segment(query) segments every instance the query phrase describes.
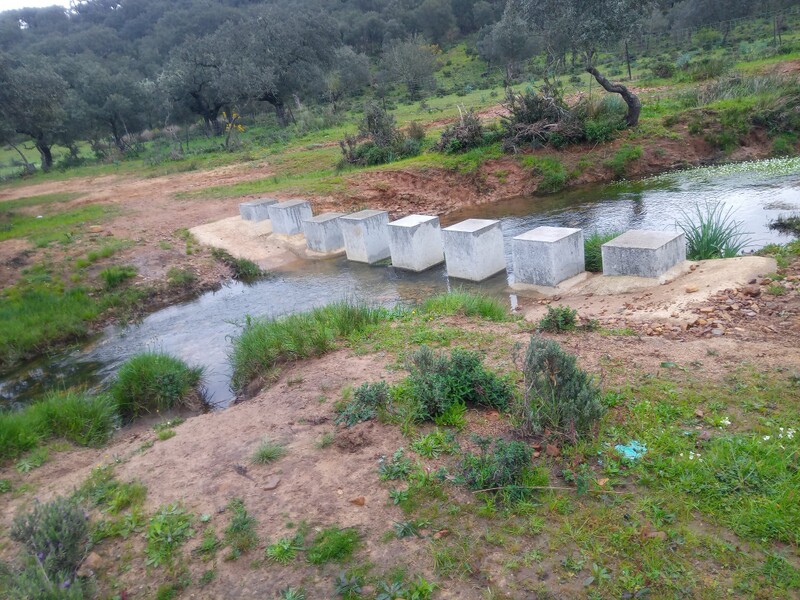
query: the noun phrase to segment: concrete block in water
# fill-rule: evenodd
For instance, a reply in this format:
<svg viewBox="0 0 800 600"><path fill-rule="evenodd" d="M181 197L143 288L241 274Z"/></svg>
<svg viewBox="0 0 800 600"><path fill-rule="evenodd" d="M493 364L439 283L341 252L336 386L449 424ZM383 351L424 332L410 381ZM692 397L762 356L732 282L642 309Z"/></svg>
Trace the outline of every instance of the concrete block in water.
<svg viewBox="0 0 800 600"><path fill-rule="evenodd" d="M248 221L255 221L257 222L269 219L269 214L268 207L278 203L278 201L274 199L263 198L258 200L241 203L239 204L241 218Z"/></svg>
<svg viewBox="0 0 800 600"><path fill-rule="evenodd" d="M685 233L642 230L630 230L601 246L604 276L625 275L654 278L660 276L686 259Z"/></svg>
<svg viewBox="0 0 800 600"><path fill-rule="evenodd" d="M476 281L481 281L506 269L506 262L502 230L499 220L469 219L441 230L448 277Z"/></svg>
<svg viewBox="0 0 800 600"><path fill-rule="evenodd" d="M344 246L343 238L341 230L340 218L346 213L332 212L328 212L304 220L302 224L308 248L316 252L325 253L335 252L341 250Z"/></svg>
<svg viewBox="0 0 800 600"><path fill-rule="evenodd" d="M389 245L393 267L418 272L423 271L444 261L439 217L413 214L388 224L389 238Z"/></svg>
<svg viewBox="0 0 800 600"><path fill-rule="evenodd" d="M303 230L302 221L309 218L313 215L310 203L306 200L291 200L271 205L268 209L273 233L288 235L301 234Z"/></svg>
<svg viewBox="0 0 800 600"><path fill-rule="evenodd" d="M585 264L583 234L581 229L550 227L542 226L512 238L512 254L515 283L520 283L552 287L584 271Z"/></svg>
<svg viewBox="0 0 800 600"><path fill-rule="evenodd" d="M389 219L388 212L377 210L364 210L340 218L341 231L348 260L370 264L384 260L390 257L388 223Z"/></svg>

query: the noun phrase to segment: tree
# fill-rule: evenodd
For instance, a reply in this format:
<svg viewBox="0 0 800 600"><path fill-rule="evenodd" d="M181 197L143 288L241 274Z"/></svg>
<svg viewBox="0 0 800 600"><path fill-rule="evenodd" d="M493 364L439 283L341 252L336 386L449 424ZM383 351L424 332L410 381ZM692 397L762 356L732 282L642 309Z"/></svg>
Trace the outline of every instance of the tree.
<svg viewBox="0 0 800 600"><path fill-rule="evenodd" d="M621 42L626 41L640 31L645 18L649 15L652 8L652 0L510 0L510 4L527 16L532 25L542 30L552 30L565 36L571 46L583 55L586 69L607 92L620 94L628 107L626 118L627 126L636 126L642 106L639 98L624 85L610 82L595 67L594 62L598 51L611 48Z"/></svg>
<svg viewBox="0 0 800 600"><path fill-rule="evenodd" d="M456 24L450 0L424 0L422 4L415 10L415 16L417 23L417 27L431 40L436 43L441 43Z"/></svg>
<svg viewBox="0 0 800 600"><path fill-rule="evenodd" d="M485 32L484 37L476 44L480 54L491 66L496 65L504 69L506 85L510 85L514 78L521 63L533 55L538 46L527 21L514 11L507 11L499 22Z"/></svg>
<svg viewBox="0 0 800 600"><path fill-rule="evenodd" d="M414 35L404 41L395 42L389 45L383 56L383 64L390 76L406 85L410 98L415 99L419 98L422 90L434 84L434 73L439 65L435 49L429 45L419 36Z"/></svg>
<svg viewBox="0 0 800 600"><path fill-rule="evenodd" d="M326 90L325 95L332 105L334 111L337 111L337 104L343 97L359 95L370 82L369 60L367 56L356 52L350 46L344 46L335 50L334 55L334 68L330 70L325 79Z"/></svg>
<svg viewBox="0 0 800 600"><path fill-rule="evenodd" d="M2 106L0 106L0 118L6 123L5 128L17 134L28 136L32 139L40 155L42 171L48 171L53 165L52 147L58 140L65 141L67 114L62 104L68 96L68 83L46 63L39 60L12 68L6 60L2 72Z"/></svg>

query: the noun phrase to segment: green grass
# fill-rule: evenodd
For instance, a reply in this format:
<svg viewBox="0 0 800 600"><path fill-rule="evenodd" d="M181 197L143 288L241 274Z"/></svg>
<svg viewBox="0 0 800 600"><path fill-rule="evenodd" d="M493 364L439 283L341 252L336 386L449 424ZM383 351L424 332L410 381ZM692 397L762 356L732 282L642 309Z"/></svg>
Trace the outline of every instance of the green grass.
<svg viewBox="0 0 800 600"><path fill-rule="evenodd" d="M342 562L350 558L355 551L360 541L360 536L357 530L353 528L339 528L334 526L321 530L306 550L307 559L311 564L320 565L329 562Z"/></svg>
<svg viewBox="0 0 800 600"><path fill-rule="evenodd" d="M202 402L202 383L203 369L199 367L190 367L183 361L167 354L154 352L144 352L133 357L122 365L110 390L121 416L126 419L134 419L145 414L164 411L183 406L195 407Z"/></svg>
<svg viewBox="0 0 800 600"><path fill-rule="evenodd" d="M127 265L113 265L100 271L99 276L103 281L105 285L105 289L109 291L116 289L126 281L136 276L137 272L135 267Z"/></svg>
<svg viewBox="0 0 800 600"><path fill-rule="evenodd" d="M75 209L38 216L11 212L0 213L0 241L16 238L28 238L35 247L43 247L54 241L68 243L81 226L91 223L96 223L116 212L114 208L101 205L86 205Z"/></svg>
<svg viewBox="0 0 800 600"><path fill-rule="evenodd" d="M68 202L78 198L83 194L71 192L60 192L56 193L25 197L9 200L0 201L0 213L35 206L41 206Z"/></svg>
<svg viewBox="0 0 800 600"><path fill-rule="evenodd" d="M566 187L569 177L565 167L557 157L538 157L528 156L524 158L524 164L532 169L534 174L543 177L537 186L537 191L546 194L559 192Z"/></svg>
<svg viewBox="0 0 800 600"><path fill-rule="evenodd" d="M233 340L229 359L233 367L232 384L235 389L242 390L251 380L272 375L279 364L309 357L322 355L335 347L337 340L363 330L389 317L388 310L339 302L324 307L275 319L248 319L241 334Z"/></svg>
<svg viewBox="0 0 800 600"><path fill-rule="evenodd" d="M146 543L145 552L147 565L156 567L164 565L170 566L174 563L176 556L179 552L181 547L194 533L191 526L193 516L177 504L162 506L149 521L145 534Z"/></svg>
<svg viewBox="0 0 800 600"><path fill-rule="evenodd" d="M247 283L251 283L264 278L268 274L255 263L245 258L238 258L233 256L225 250L218 248L212 248L211 252L213 257L230 268L234 279Z"/></svg>
<svg viewBox="0 0 800 600"><path fill-rule="evenodd" d="M615 178L619 179L623 177L627 174L629 166L641 157L643 152L641 146L634 146L627 144L620 147L618 151L608 160L604 163L613 173Z"/></svg>
<svg viewBox="0 0 800 600"><path fill-rule="evenodd" d="M602 262L602 255L601 246L606 243L619 236L621 232L609 232L607 233L593 232L584 237L585 271L596 273L601 273L603 269Z"/></svg>
<svg viewBox="0 0 800 600"><path fill-rule="evenodd" d="M278 460L286 454L286 449L284 445L266 438L264 438L251 456L251 463L258 465L262 465L269 464Z"/></svg>
<svg viewBox="0 0 800 600"><path fill-rule="evenodd" d="M81 269L87 267L103 259L109 258L120 250L130 246L131 242L126 240L113 239L105 243L100 248L88 252L85 258L78 258L75 262L75 267Z"/></svg>
<svg viewBox="0 0 800 600"><path fill-rule="evenodd" d="M0 413L0 460L15 458L24 452L35 448L45 441L54 438L62 438L83 446L99 446L108 440L115 424L116 416L114 405L108 396L90 396L70 391L68 392L51 392L45 398L18 411Z"/></svg>
<svg viewBox="0 0 800 600"><path fill-rule="evenodd" d="M500 322L510 320L511 316L508 308L500 301L485 295L463 291L457 291L437 295L425 300L420 307L421 312L430 315L442 316L449 315L477 316L487 320Z"/></svg>

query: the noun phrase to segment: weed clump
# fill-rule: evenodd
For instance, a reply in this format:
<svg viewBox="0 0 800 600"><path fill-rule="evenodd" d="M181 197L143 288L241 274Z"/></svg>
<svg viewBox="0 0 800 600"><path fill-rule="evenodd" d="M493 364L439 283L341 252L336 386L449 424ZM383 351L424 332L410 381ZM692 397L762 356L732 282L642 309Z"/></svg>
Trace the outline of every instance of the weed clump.
<svg viewBox="0 0 800 600"><path fill-rule="evenodd" d="M718 202L702 205L696 204L692 212L684 212L682 220L678 222L678 226L683 230L686 236L687 250L687 257L691 260L699 260L736 257L751 240L743 230L743 223L733 219L733 208L724 209L724 203Z"/></svg>
<svg viewBox="0 0 800 600"><path fill-rule="evenodd" d="M380 105L374 102L368 102L365 106L363 119L359 127L358 135L346 135L344 139L339 142L342 154L338 167L342 168L348 165L367 166L389 163L403 158L415 156L421 152L420 140L408 136L397 128L394 117ZM359 143L360 139L366 141Z"/></svg>
<svg viewBox="0 0 800 600"><path fill-rule="evenodd" d="M150 412L164 411L181 406L197 408L204 402L201 387L203 372L202 367L190 367L183 361L164 353L146 352L137 355L130 359L120 368L116 380L110 390L122 417L126 419L133 419Z"/></svg>
<svg viewBox="0 0 800 600"><path fill-rule="evenodd" d="M448 126L442 131L440 139L436 144L435 149L441 152L450 153L457 153L466 151L480 146L485 143L484 131L479 117L472 109L465 113L461 113L459 121Z"/></svg>
<svg viewBox="0 0 800 600"><path fill-rule="evenodd" d="M601 402L601 393L588 374L577 366L575 356L564 352L556 342L533 336L527 350L523 367L525 394L519 405L521 428L527 434L541 434L545 431L572 443L591 434L596 427L605 410Z"/></svg>
<svg viewBox="0 0 800 600"><path fill-rule="evenodd" d="M312 564L318 565L333 561L341 562L349 558L354 552L360 540L360 536L357 530L353 528L339 528L335 526L321 530L307 549L307 560Z"/></svg>
<svg viewBox="0 0 800 600"><path fill-rule="evenodd" d="M360 422L366 421L376 417L379 409L386 407L390 399L390 388L384 381L374 383L364 383L355 390L352 400L337 408L337 415L333 421L337 424L341 424L351 427Z"/></svg>
<svg viewBox="0 0 800 600"><path fill-rule="evenodd" d="M113 403L107 395L89 396L69 391L67 392L50 392L44 399L18 411L0 413L0 460L12 458L34 448L43 441L50 438L63 438L83 446L99 446L108 440L115 425L116 417Z"/></svg>
<svg viewBox="0 0 800 600"><path fill-rule="evenodd" d="M244 553L250 550L258 544L258 538L255 530L256 520L252 515L247 512L243 501L239 498L234 498L229 503L227 508L232 512L229 524L225 531L224 542L230 546L230 552L229 559L236 559Z"/></svg>
<svg viewBox="0 0 800 600"><path fill-rule="evenodd" d="M235 257L225 250L218 248L212 248L211 253L214 258L231 269L233 279L246 283L251 283L266 277L267 273L256 264L248 259Z"/></svg>
<svg viewBox="0 0 800 600"><path fill-rule="evenodd" d="M286 449L284 445L266 438L259 444L259 445L252 455L251 460L252 463L258 465L262 465L271 463L283 457L286 453Z"/></svg>
<svg viewBox="0 0 800 600"><path fill-rule="evenodd" d="M418 406L418 415L421 420L432 420L446 413L452 405L481 405L504 410L508 408L513 394L512 385L485 368L478 353L456 348L449 357L443 354L436 354L426 346L422 346L411 355L408 368L410 373L406 381L409 393Z"/></svg>
<svg viewBox="0 0 800 600"><path fill-rule="evenodd" d="M106 290L113 290L120 286L123 282L136 276L137 270L132 266L123 266L115 265L102 270L99 274L100 277L104 282Z"/></svg>
<svg viewBox="0 0 800 600"><path fill-rule="evenodd" d="M146 542L145 552L146 556L146 565L151 566L159 566L163 564L171 565L177 551L194 533L191 527L191 514L187 513L183 508L176 504L171 504L163 507L150 520L145 534Z"/></svg>

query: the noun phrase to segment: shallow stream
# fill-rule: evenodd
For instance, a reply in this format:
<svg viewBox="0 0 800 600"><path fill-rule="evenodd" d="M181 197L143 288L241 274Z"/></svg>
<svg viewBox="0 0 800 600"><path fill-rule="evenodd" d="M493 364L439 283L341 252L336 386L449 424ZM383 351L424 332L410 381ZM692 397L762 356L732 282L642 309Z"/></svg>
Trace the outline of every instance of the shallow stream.
<svg viewBox="0 0 800 600"><path fill-rule="evenodd" d="M85 346L34 361L0 379L0 406L22 405L51 388L61 389L75 385L102 386L128 357L144 350L161 350L206 367L206 381L212 401L223 407L231 400L227 354L231 340L248 315L273 317L305 310L347 297L387 305L420 300L454 286L477 290L516 302L508 287L514 274L498 276L480 284L449 281L443 266L415 275L384 266L366 266L338 258L324 261L299 261L254 285L230 284L187 303L172 306L147 316L141 323L125 327L109 327ZM783 243L790 239L767 227L774 218L800 210L800 158L779 159L675 172L640 181L588 187L544 197L521 197L489 205L473 206L448 216L443 225L473 217L501 219L508 253L511 238L540 225L579 227L589 232L635 229L673 230L683 211L691 210L696 203L720 201L733 208L736 219L743 222L752 239L751 250L772 242Z"/></svg>

